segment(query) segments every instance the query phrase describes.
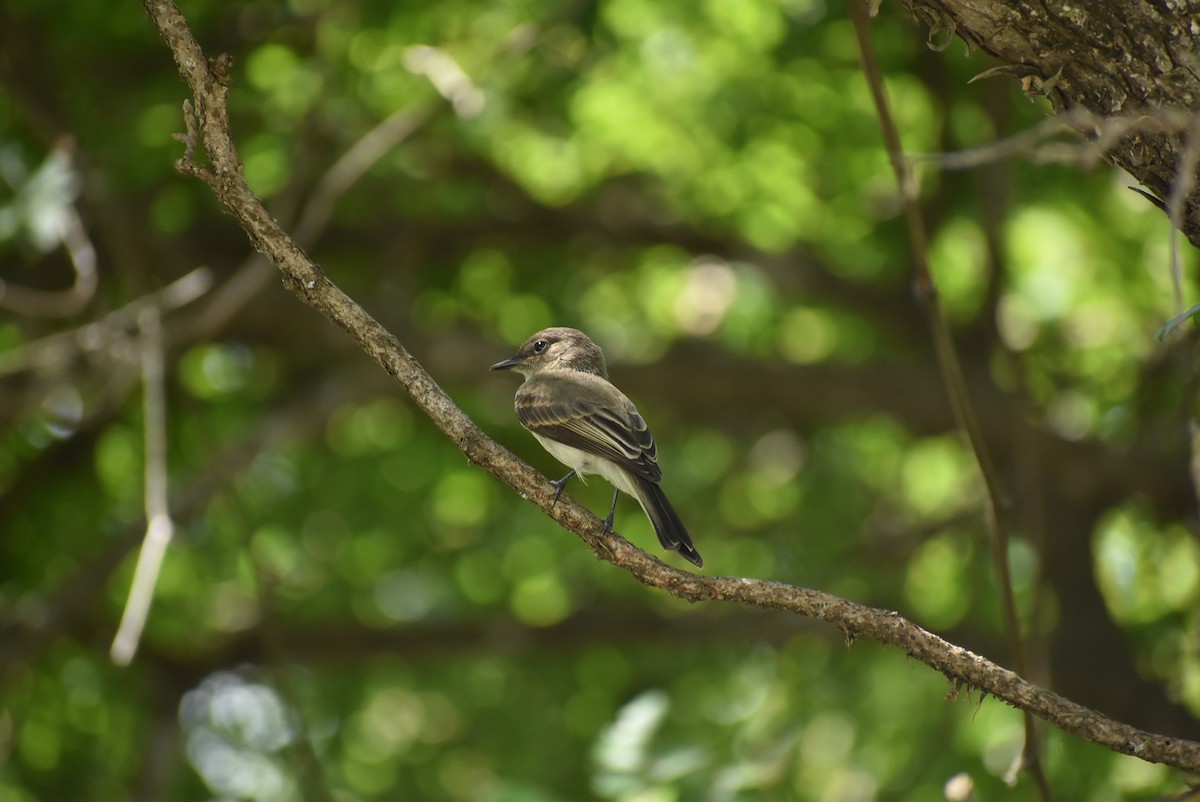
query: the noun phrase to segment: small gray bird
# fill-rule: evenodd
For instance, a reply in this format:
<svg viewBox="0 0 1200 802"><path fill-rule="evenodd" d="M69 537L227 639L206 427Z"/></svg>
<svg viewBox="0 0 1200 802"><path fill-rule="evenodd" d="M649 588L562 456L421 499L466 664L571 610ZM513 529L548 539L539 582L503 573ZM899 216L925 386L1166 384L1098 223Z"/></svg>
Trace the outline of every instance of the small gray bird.
<svg viewBox="0 0 1200 802"><path fill-rule="evenodd" d="M680 518L659 486L661 475L653 436L632 402L608 380L603 353L597 345L582 332L572 328L556 327L543 330L530 337L514 356L492 365L491 370L512 369L526 377L516 394L515 407L520 422L550 454L573 470L555 482L557 500L568 480L574 475L599 474L614 486L612 506L604 523L606 532L612 530L618 490L635 497L647 515L664 549L676 551L699 568L704 564Z"/></svg>

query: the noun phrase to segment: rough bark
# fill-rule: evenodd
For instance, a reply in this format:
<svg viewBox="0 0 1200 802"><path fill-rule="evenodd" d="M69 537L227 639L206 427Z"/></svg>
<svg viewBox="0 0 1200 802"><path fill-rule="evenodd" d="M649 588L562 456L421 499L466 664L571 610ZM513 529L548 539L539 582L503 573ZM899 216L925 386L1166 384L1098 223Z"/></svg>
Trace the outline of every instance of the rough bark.
<svg viewBox="0 0 1200 802"><path fill-rule="evenodd" d="M930 28L931 41L955 35L1005 63L1000 70L1017 79L1025 92L1046 97L1059 114L1085 110L1093 117L1080 127L1085 136L1103 138L1108 119L1116 118L1133 128L1105 148L1105 158L1134 176L1165 205L1172 201L1172 191L1181 191L1180 228L1193 245L1200 246L1200 194L1197 190L1195 151L1200 150L1200 136L1187 135L1200 133L1194 114L1200 97L1200 4L1194 0L1087 0L1081 3L1062 0L902 0L912 15ZM1177 185L1183 164L1186 180Z"/></svg>

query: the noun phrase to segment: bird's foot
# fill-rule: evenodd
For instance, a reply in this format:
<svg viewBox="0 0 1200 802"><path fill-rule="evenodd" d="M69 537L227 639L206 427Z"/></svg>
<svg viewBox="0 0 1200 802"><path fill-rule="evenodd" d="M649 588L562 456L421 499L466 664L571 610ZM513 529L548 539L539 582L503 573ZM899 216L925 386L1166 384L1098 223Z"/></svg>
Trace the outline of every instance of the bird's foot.
<svg viewBox="0 0 1200 802"><path fill-rule="evenodd" d="M610 512L603 522L604 525L603 530L606 534L612 532L615 518L615 512L618 496L618 490L614 486L612 501L610 508Z"/></svg>
<svg viewBox="0 0 1200 802"><path fill-rule="evenodd" d="M576 475L576 471L573 470L559 480L551 480L550 482L555 488L555 492L552 501L552 506L556 504L563 491L568 480Z"/></svg>

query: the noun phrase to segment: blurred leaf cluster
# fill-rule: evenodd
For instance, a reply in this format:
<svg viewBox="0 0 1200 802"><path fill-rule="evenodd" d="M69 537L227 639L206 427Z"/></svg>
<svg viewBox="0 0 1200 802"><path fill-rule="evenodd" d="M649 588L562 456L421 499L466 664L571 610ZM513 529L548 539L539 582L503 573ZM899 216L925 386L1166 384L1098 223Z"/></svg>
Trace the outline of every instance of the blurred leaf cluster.
<svg viewBox="0 0 1200 802"><path fill-rule="evenodd" d="M469 463L356 347L261 273L243 236L200 184L175 174L184 85L138 5L10 1L0 16L0 279L51 294L72 283L70 250L60 244L63 208L78 208L99 260L98 288L83 314L58 319L4 306L0 344L0 801L73 800L755 800L938 799L952 777L968 777L980 799L1034 799L1025 780L1012 790L1002 780L1022 744L1021 717L888 650L764 611L685 605L640 587ZM666 487L714 572L808 585L898 612L1004 664L1007 656L973 456L955 429L916 302L900 205L844 9L824 0L383 3L376 0L192 0L181 7L208 53L234 55L233 124L248 178L286 227L297 225L334 163L390 114L409 111L415 126L343 193L308 249L334 280L382 320L482 427L553 478L562 471L515 423L512 380L485 370L533 331L550 324L579 326L604 346L613 379L639 404L659 440ZM1112 172L1016 159L964 173L921 169L934 270L1005 485L1014 581L1039 683L1143 728L1194 737L1200 732L1200 561L1185 423L1195 416L1194 342L1188 325L1161 344L1154 335L1175 309L1166 220ZM906 148L917 154L979 146L1037 123L1047 111L1004 80L967 84L987 63L957 45L936 54L897 4L887 4L873 30ZM107 651L129 588L143 528L144 456L137 331L111 314L204 264L217 285L195 303L167 311L169 485L178 533L166 557L141 649L132 667L114 668ZM1149 799L1182 787L1177 774L1047 731L1044 757L1052 785L1070 800ZM657 550L649 525L626 498L616 524L635 544ZM571 492L599 512L610 492L595 481ZM1185 252L1184 299L1195 300L1194 254Z"/></svg>

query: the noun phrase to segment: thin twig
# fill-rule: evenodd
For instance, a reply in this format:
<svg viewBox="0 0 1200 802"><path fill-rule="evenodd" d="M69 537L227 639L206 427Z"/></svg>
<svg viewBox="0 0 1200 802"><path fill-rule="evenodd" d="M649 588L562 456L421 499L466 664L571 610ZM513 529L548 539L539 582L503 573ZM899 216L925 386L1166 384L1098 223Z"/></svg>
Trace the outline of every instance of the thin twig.
<svg viewBox="0 0 1200 802"><path fill-rule="evenodd" d="M144 539L145 526L131 524L110 535L101 547L53 589L35 597L13 617L0 620L0 693L2 697L5 683L23 675L22 671L63 634L92 626L90 614L117 569ZM305 385L281 408L242 439L211 455L204 465L194 467L186 485L170 493L171 517L175 520L186 520L197 516L213 498L228 490L236 479L257 457L306 432L322 427L334 410L353 398L346 393L353 384L336 374Z"/></svg>
<svg viewBox="0 0 1200 802"><path fill-rule="evenodd" d="M1156 133L1184 132L1194 125L1197 115L1186 109L1162 107L1105 115L1097 114L1084 107L1074 107L1015 134L974 147L957 151L907 154L910 161L931 163L943 170L972 170L987 164L1022 157L1037 163L1065 163L1091 165L1101 162L1105 153L1116 147L1121 140L1132 133ZM1050 142L1067 131L1073 131L1087 138L1077 144Z"/></svg>
<svg viewBox="0 0 1200 802"><path fill-rule="evenodd" d="M144 628L163 559L173 535L174 527L169 510L167 486L165 378L161 321L157 308L151 305L145 307L138 316L142 339L142 365L145 456L144 476L147 528L123 615L111 648L111 658L117 665L128 665L135 654Z"/></svg>
<svg viewBox="0 0 1200 802"><path fill-rule="evenodd" d="M703 577L667 566L614 533L604 531L601 520L569 497L553 502L553 488L543 476L486 435L454 403L404 347L326 277L284 233L243 180L230 132L226 107L227 75L214 73L180 12L170 0L142 0L150 19L171 50L184 80L198 100L198 126L212 170L202 171L181 164L183 172L203 178L243 228L253 245L268 255L284 276L284 282L300 299L346 331L379 365L402 384L415 403L473 464L494 475L565 528L579 536L597 556L623 569L639 582L689 601L723 601L786 611L834 624L848 634L891 644L949 677L1050 721L1062 729L1115 751L1190 771L1200 771L1200 743L1148 733L1110 719L1022 679L1019 675L942 639L894 613L860 605L822 592L770 581L727 577Z"/></svg>
<svg viewBox="0 0 1200 802"><path fill-rule="evenodd" d="M887 97L882 75L870 37L868 13L864 0L851 0L850 11L861 53L864 74L869 85L885 142L903 201L913 261L914 285L929 322L936 354L953 411L972 448L985 488L984 511L1000 593L1005 629L1013 664L1019 674L1026 674L1023 644L1008 556L1008 535L998 511L1005 496L967 390L955 344L939 300L936 284L928 263L927 233L918 200L919 190L912 164L906 157ZM1041 764L1035 720L1029 711L1025 711L1025 744L1015 769L1027 768L1043 800L1050 801L1052 794ZM1010 771L1009 782L1015 781L1014 772Z"/></svg>

